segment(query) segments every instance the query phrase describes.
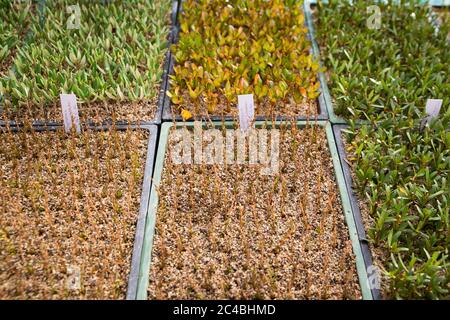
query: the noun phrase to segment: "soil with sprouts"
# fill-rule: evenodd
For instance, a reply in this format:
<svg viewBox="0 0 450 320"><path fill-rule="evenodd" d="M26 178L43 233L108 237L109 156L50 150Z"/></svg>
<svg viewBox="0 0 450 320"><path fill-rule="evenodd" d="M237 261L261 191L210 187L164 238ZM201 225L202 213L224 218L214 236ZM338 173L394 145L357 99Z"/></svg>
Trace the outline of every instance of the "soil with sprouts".
<svg viewBox="0 0 450 320"><path fill-rule="evenodd" d="M157 97L147 101L137 101L133 102L129 101L120 102L108 101L103 101L84 103L78 105L80 121L85 123L91 121L97 124L101 124L107 121L123 121L127 122L150 121L155 118L157 111ZM60 104L46 105L36 105L30 104L30 105L13 108L9 105L4 106L3 111L0 115L0 120L7 121L15 121L20 123L32 121L39 121L63 123L63 117Z"/></svg>
<svg viewBox="0 0 450 320"><path fill-rule="evenodd" d="M287 98L286 101L281 104L275 105L268 100L263 98L255 107L255 116L260 117L264 117L267 119L276 119L277 117L294 118L298 117L315 118L319 116L320 112L318 100L306 100L300 103L295 102L293 98ZM192 101L187 92L183 92L182 96L185 103L180 106L171 104L171 113L175 116L180 113L179 108L181 107L191 111L192 112L193 118L196 119L208 118L212 116L219 117L231 117L237 119L239 115L237 103L227 103L226 97L222 95L218 96L219 105L226 107L219 108L213 112L209 111L210 104L207 99L201 98L196 102Z"/></svg>
<svg viewBox="0 0 450 320"><path fill-rule="evenodd" d="M13 133L3 130L0 134L0 175L0 299L118 299L125 298L136 224L138 214L148 136L146 132L133 130L100 132L88 130L77 136L60 132L27 132Z"/></svg>
<svg viewBox="0 0 450 320"><path fill-rule="evenodd" d="M375 227L376 221L370 214L370 205L368 199L359 195L356 191L353 191L357 200L361 215L365 231L373 229ZM352 189L356 190L355 180L357 182L357 177L355 173L355 161L357 158L355 152L355 148L352 144L348 142L348 137L344 134L340 134L347 157L346 161L350 168L350 172L352 179ZM368 244L371 254L373 260L373 264L381 270L383 270L383 266L387 264L388 258L387 252L383 248L376 245L369 240ZM385 277L380 278L380 290L383 298L389 298L389 279Z"/></svg>
<svg viewBox="0 0 450 320"><path fill-rule="evenodd" d="M261 175L261 165L236 164L210 165L195 164L191 165L173 163L170 155L176 141L170 136L161 182L158 189L159 202L152 256L148 294L150 299L361 299L361 295L352 248L335 179L333 165L328 148L325 130L317 125L303 129L285 128L280 130L280 151L279 172L274 175Z"/></svg>

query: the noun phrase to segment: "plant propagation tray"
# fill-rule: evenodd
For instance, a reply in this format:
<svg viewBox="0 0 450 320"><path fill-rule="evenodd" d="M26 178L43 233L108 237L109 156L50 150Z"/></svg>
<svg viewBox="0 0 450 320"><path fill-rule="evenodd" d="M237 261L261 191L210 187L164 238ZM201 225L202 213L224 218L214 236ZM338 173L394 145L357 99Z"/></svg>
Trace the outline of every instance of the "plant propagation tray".
<svg viewBox="0 0 450 320"><path fill-rule="evenodd" d="M372 257L368 243L368 241L358 202L352 187L352 178L350 168L348 163L345 148L342 139L342 130L349 126L343 125L333 125L333 131L334 137L344 178L345 183L345 187L347 191L354 220L357 232L358 240L360 244L366 270L373 266ZM372 288L371 290L373 298L377 300L381 299L381 294L379 288Z"/></svg>
<svg viewBox="0 0 450 320"><path fill-rule="evenodd" d="M137 295L137 299L146 299L149 280L149 271L151 264L151 255L155 229L155 225L158 218L158 186L161 181L165 157L167 148L169 132L172 127L180 128L184 127L193 128L194 122L176 123L163 123L162 126L155 166L152 188L150 198L149 212L146 224L143 248L141 258L138 284ZM325 130L329 148L331 155L337 184L342 202L343 210L354 253L358 277L363 299L371 299L378 297L370 291L366 269L366 263L364 259L364 255L359 238L356 222L352 213L351 202L349 194L345 184L345 180L334 138L332 127L329 122L319 121L314 123L310 122L310 125L323 127ZM212 124L219 129L223 124L228 128L233 128L233 122L228 122L220 123L216 122ZM301 127L306 126L308 122L304 121L298 121L296 126ZM259 121L256 124L256 129L268 123ZM282 122L276 122L275 127L279 126ZM269 127L273 126L269 124Z"/></svg>
<svg viewBox="0 0 450 320"><path fill-rule="evenodd" d="M321 93L319 101L324 109L326 109L329 120L332 124L347 124L349 120L335 114L331 94L327 83L326 76L322 71L319 75L321 86ZM321 57L319 45L317 41L316 30L315 32L313 13L310 7L315 6L319 3L315 0L305 0L303 5L304 9L305 19L309 32L311 40L312 49L315 57ZM421 3L428 4L435 7L445 7L450 6L450 0L422 0ZM356 119L356 123L361 124L370 124L369 120ZM321 67L324 65L321 58L320 63ZM322 3L326 4L328 0L323 0ZM439 28L439 25L435 25L435 28Z"/></svg>

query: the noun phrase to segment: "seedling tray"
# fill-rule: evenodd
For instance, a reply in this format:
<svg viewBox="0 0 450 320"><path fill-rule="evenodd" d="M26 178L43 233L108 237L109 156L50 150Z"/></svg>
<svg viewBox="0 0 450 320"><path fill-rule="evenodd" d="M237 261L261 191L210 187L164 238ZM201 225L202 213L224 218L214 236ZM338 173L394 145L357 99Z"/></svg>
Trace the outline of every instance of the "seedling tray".
<svg viewBox="0 0 450 320"><path fill-rule="evenodd" d="M342 137L342 130L347 128L347 125L334 125L333 128L334 137L342 169L345 182L345 186L349 199L354 222L356 227L357 235L361 250L366 270L373 265L372 255L371 254L360 209L355 193L352 187L352 181L351 170L347 160L347 156ZM381 299L381 293L379 289L372 288L371 291L372 297L377 300Z"/></svg>
<svg viewBox="0 0 450 320"><path fill-rule="evenodd" d="M326 76L323 72L319 73L319 78L321 86L321 94L319 98L319 103L321 103L321 108L326 109L329 119L332 124L346 124L349 122L347 120L335 114L331 95L327 83ZM305 0L303 5L305 14L305 20L309 31L310 39L312 46L313 53L315 58L319 60L321 68L323 65L320 59L320 51L318 43L316 39L313 15L311 9L311 5L316 5L318 1L314 0ZM450 0L429 0L429 4L433 6L450 6ZM370 124L370 120L363 120L359 119L355 121L358 124ZM423 0L422 3L427 3L427 0ZM323 0L323 3L327 3L327 0ZM435 29L440 27L435 25Z"/></svg>
<svg viewBox="0 0 450 320"><path fill-rule="evenodd" d="M166 90L168 90L169 80L169 69L172 58L171 52L170 48L173 43L174 39L178 29L177 26L178 20L179 0L172 0L171 25L171 29L168 40L167 45L167 50L164 62L162 80L158 98L158 103L156 113L156 119L151 123L159 124L161 123L164 104L166 97Z"/></svg>
<svg viewBox="0 0 450 320"><path fill-rule="evenodd" d="M299 121L304 120L328 120L328 114L326 106L325 97L323 88L326 83L324 83L325 78L322 73L319 73L319 80L321 87L321 93L317 99L318 101L318 111L317 116L301 116L295 117L277 116L276 119L269 119L264 116L255 116L256 121L272 120L283 121L294 119L294 118ZM162 117L162 122L171 121L177 121L175 122L203 120L212 121L233 121L236 119L232 116L223 116L219 115L203 116L199 118L192 118L188 120L184 120L179 114L175 114L172 111L172 105L171 100L166 94L164 97ZM180 26L178 16L175 20L177 24L174 29L173 44L177 43L179 39ZM168 72L170 76L174 74L175 58L171 54ZM310 50L313 54L315 59L319 60L319 56L312 47ZM177 13L178 15L183 11L182 6L182 0L180 0L179 8ZM167 90L170 90L170 84L167 80ZM309 39L312 40L311 32L308 32ZM305 18L305 26L308 27L307 21Z"/></svg>
<svg viewBox="0 0 450 320"><path fill-rule="evenodd" d="M445 6L450 6L450 0L422 0L419 2L423 3L427 3L432 6L440 6L438 7ZM309 1L310 4L317 4L318 1L316 0L306 0L304 1ZM329 1L325 0L322 0L323 3L327 3ZM384 0L380 0L382 1Z"/></svg>
<svg viewBox="0 0 450 320"><path fill-rule="evenodd" d="M152 187L152 177L156 152L156 146L158 135L158 126L153 124L131 125L125 125L119 124L114 126L115 129L119 131L124 131L128 129L137 130L144 130L148 131L149 135L147 147L146 156L140 201L138 217L136 225L131 264L130 271L128 277L127 293L126 295L127 299L135 299L136 297L138 284L138 278L140 270L140 265L142 258L142 251L144 240L144 233L148 214L150 194ZM33 126L32 130L39 132L46 132L55 131L63 128L60 126ZM107 131L111 129L111 126L103 125L101 126L89 126L85 129L100 131ZM18 126L10 127L9 130L13 132L19 132L23 126ZM0 128L0 133L4 132L6 128Z"/></svg>
<svg viewBox="0 0 450 320"><path fill-rule="evenodd" d="M193 121L183 123L163 123L162 125L153 178L153 183L151 187L150 201L148 215L146 222L144 240L141 257L136 299L143 300L147 299L147 291L149 283L149 274L151 262L152 249L157 216L158 202L158 187L161 182L164 162L168 145L169 132L172 127L180 128L185 127L193 129L194 125ZM305 121L297 121L297 127L304 127L308 125L318 125L325 129L331 158L332 158L337 185L342 202L346 225L347 225L354 255L355 255L356 268L359 280L360 287L363 299L371 300L375 297L369 288L369 284L363 252L359 238L357 224L354 219L349 195L347 190L339 156L334 138L332 127L330 123L325 121L319 121L314 123ZM266 124L271 128L280 126L282 122L278 121L271 124L267 122L257 121L254 127L259 128ZM233 122L215 122L212 127L221 128L223 124L226 128L233 128ZM203 126L208 125L204 121Z"/></svg>
<svg viewBox="0 0 450 320"><path fill-rule="evenodd" d="M157 102L157 108L155 112L155 116L152 120L146 121L142 121L130 122L118 119L117 121L114 121L117 125L126 125L128 124L139 125L160 124L161 122L164 102L166 97L165 91L166 93L169 78L168 74L171 58L170 47L174 40L173 39L176 33L177 28L176 27L178 14L179 2L178 0L172 0L172 11L170 16L171 24L171 29L169 32L167 40L167 50L162 68L163 72ZM33 126L57 126L62 124L61 122L53 121L33 121ZM44 12L45 12L46 0L39 0L39 8L41 24L45 21L45 17ZM111 119L104 120L101 124L88 119L85 123L90 126L101 125L109 125L113 122ZM9 126L15 126L21 124L14 121L9 121ZM6 124L4 120L0 120L0 126L5 126ZM2 110L1 105L1 100L0 103L0 111Z"/></svg>

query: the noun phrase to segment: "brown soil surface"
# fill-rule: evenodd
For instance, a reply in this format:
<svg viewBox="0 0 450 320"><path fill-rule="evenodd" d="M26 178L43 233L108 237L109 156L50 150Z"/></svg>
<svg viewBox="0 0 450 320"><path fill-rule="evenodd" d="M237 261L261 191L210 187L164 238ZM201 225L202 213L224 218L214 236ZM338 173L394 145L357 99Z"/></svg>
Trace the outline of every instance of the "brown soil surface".
<svg viewBox="0 0 450 320"><path fill-rule="evenodd" d="M134 238L135 225L137 221L148 136L146 132L129 130L125 132L114 131L106 132L85 131L79 136L66 135L62 132L24 133L15 134L0 132L0 201L0 299L125 299Z"/></svg>
<svg viewBox="0 0 450 320"><path fill-rule="evenodd" d="M388 258L386 255L387 251L382 248L375 245L374 243L370 242L370 238L368 235L368 231L373 228L375 224L375 220L372 216L370 212L369 205L367 198L358 194L356 187L355 181L357 181L357 178L355 174L355 169L356 164L354 162L355 159L354 148L351 144L347 142L347 137L342 133L342 141L343 141L347 156L347 162L349 165L351 173L353 185L352 188L358 202L358 204L361 214L367 238L369 239L369 246L372 256L373 264L381 270L382 270ZM387 278L382 276L380 280L381 288L381 293L384 298L388 298L388 293L389 283L387 282Z"/></svg>
<svg viewBox="0 0 450 320"><path fill-rule="evenodd" d="M327 145L325 129L317 127L304 129L280 129L280 153L279 172L274 175L261 175L262 165L235 164L219 165L177 165L171 162L170 154L175 142L171 136L159 191L160 195L150 273L149 298L155 299L361 299L354 258L335 180L332 160Z"/></svg>
<svg viewBox="0 0 450 320"><path fill-rule="evenodd" d="M441 25L445 23L448 24L450 23L450 9L447 7L443 8L445 7L439 8L433 7L433 11L437 14L438 18L438 23ZM450 32L447 37L447 40L450 41Z"/></svg>

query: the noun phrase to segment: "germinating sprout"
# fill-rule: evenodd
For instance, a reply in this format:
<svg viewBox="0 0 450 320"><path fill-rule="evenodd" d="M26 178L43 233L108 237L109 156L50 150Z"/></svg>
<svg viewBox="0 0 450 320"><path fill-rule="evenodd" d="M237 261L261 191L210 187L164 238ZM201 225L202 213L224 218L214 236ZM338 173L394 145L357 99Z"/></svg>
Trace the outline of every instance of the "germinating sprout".
<svg viewBox="0 0 450 320"><path fill-rule="evenodd" d="M292 116L318 113L315 100L319 95L318 71L323 71L310 52L310 43L307 37L308 30L304 25L304 16L301 2L235 0L226 2L214 0L195 1L189 0L182 3L183 11L180 17L181 30L178 43L172 49L176 62L168 94L174 106L174 112L181 114L185 118L195 117L203 115L236 115L236 95L254 93L257 108L255 113L269 117L282 114Z"/></svg>

